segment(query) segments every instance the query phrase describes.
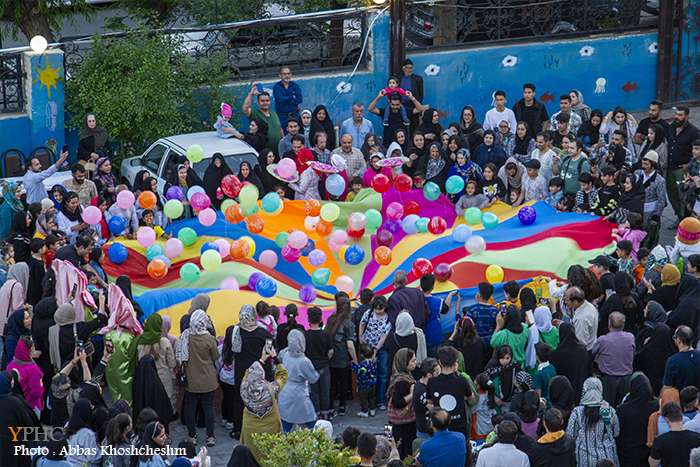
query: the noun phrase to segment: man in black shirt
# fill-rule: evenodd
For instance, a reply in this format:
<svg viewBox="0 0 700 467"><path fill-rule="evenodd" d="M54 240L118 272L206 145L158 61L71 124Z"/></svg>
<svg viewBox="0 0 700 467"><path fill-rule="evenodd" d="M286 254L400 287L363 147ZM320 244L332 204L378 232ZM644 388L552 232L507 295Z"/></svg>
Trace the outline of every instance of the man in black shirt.
<svg viewBox="0 0 700 467"><path fill-rule="evenodd" d="M523 84L523 98L518 101L513 107L513 111L518 122L523 121L527 123L528 135L533 138L536 138L537 134L545 129L544 124L548 123L549 119L548 113L544 104L536 100L535 91L535 85L530 83Z"/></svg>
<svg viewBox="0 0 700 467"><path fill-rule="evenodd" d="M550 133L551 146L560 149L565 149L562 144L563 139L567 137L571 143L575 138L574 134L569 129L570 118L569 114L561 112L555 118L557 124L557 128Z"/></svg>
<svg viewBox="0 0 700 467"><path fill-rule="evenodd" d="M390 114L389 112L388 122L384 124L383 143L385 147L395 140L395 135L397 130L402 129L408 131L408 126L403 121L401 109L402 105L401 96L397 93L393 93L389 96ZM418 114L429 108L420 103L410 91L405 94L413 105L412 109L404 105L409 118L414 114ZM371 102L368 107L368 111L384 118L385 108L377 106L378 101L386 95L385 89L381 89L377 95Z"/></svg>
<svg viewBox="0 0 700 467"><path fill-rule="evenodd" d="M664 130L664 135L668 137L669 124L665 120L661 118L661 112L664 104L656 99L649 104L648 116L640 121L634 137L634 143L640 145L641 145L647 136L648 130L652 125L660 125Z"/></svg>
<svg viewBox="0 0 700 467"><path fill-rule="evenodd" d="M669 402L662 407L661 412L661 416L668 421L670 431L656 437L652 445L648 461L650 467L657 467L662 464L665 467L685 467L689 465L690 452L693 448L700 447L700 434L689 430L685 429L683 425L683 415L681 407L677 403Z"/></svg>
<svg viewBox="0 0 700 467"><path fill-rule="evenodd" d="M71 262L75 267L79 268L82 264L86 264L85 257L91 252L94 243L93 239L85 235L78 236L74 245L69 244L65 245L58 250L56 254L56 259L58 259Z"/></svg>
<svg viewBox="0 0 700 467"><path fill-rule="evenodd" d="M679 186L683 181L685 171L692 156L692 143L700 137L700 130L689 122L689 108L684 106L677 106L675 109L675 120L669 127L668 157L669 165L666 178L666 184L669 200L679 221L685 217L685 208L681 200ZM673 223L671 228L675 229Z"/></svg>
<svg viewBox="0 0 700 467"><path fill-rule="evenodd" d="M465 401L472 402L475 397L465 378L458 374L457 350L449 346L443 346L438 351L438 358L441 370L441 375L428 379L427 390L431 398L434 407L439 407L448 412L450 416L449 430L463 433L467 439L469 435L467 415Z"/></svg>
<svg viewBox="0 0 700 467"><path fill-rule="evenodd" d="M43 260L43 256L47 250L44 239L33 238L30 242L31 257L26 261L29 269L29 275L28 290L26 295L27 301L30 305L35 306L41 299L43 295L43 289L42 284L46 271L45 264Z"/></svg>

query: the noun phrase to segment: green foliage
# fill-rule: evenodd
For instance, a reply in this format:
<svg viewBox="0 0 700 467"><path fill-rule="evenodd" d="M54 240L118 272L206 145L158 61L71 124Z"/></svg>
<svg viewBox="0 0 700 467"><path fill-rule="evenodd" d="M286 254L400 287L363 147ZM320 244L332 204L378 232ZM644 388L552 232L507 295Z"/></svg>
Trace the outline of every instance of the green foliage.
<svg viewBox="0 0 700 467"><path fill-rule="evenodd" d="M89 16L91 10L85 0L73 0L69 2L64 0L0 0L0 20L9 22L9 32L16 40L18 32L22 32L29 41L34 35L41 34L50 41L54 39L53 32L59 28L65 20L73 21L81 15ZM5 33L0 28L0 39Z"/></svg>
<svg viewBox="0 0 700 467"><path fill-rule="evenodd" d="M260 18L268 16L264 9L266 0L248 0L244 1L238 0L119 0L120 5L126 9L131 20L135 19L150 27L159 27L175 23L177 18L184 18L187 24L193 23L199 25L215 24ZM127 17L111 19L110 29L125 29L123 20ZM183 26L183 24L174 24L176 26Z"/></svg>
<svg viewBox="0 0 700 467"><path fill-rule="evenodd" d="M69 125L77 128L81 126L85 113L96 112L99 124L105 128L113 141L117 141L117 160L139 153L158 138L179 133L211 129L210 116L215 114L222 96L221 87L226 78L223 55L216 54L200 59L192 58L181 51L178 41L170 36L137 34L123 38L107 40L97 37L92 48L66 85L66 103L68 111L73 115ZM199 105L196 99L204 99L212 105ZM205 85L210 88L199 91Z"/></svg>
<svg viewBox="0 0 700 467"><path fill-rule="evenodd" d="M341 448L320 431L314 431L306 429L292 431L286 435L282 433L274 434L261 433L252 435L260 452L266 453L266 457L260 464L264 467L292 466L299 467L317 466L322 467L345 467L351 465L353 453L349 450Z"/></svg>

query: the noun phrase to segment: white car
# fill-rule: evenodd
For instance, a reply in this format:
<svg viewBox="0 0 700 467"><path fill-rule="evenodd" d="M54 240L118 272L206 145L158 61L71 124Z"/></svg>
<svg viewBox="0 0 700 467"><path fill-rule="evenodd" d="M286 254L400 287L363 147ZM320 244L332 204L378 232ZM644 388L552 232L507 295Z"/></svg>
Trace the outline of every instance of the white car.
<svg viewBox="0 0 700 467"><path fill-rule="evenodd" d="M202 179L206 169L210 164L212 156L216 153L221 153L234 174L238 173L241 162L246 161L254 168L258 163L258 155L255 149L246 143L235 138L224 139L216 136L216 132L199 132L172 136L159 139L148 148L142 156L125 159L121 162L120 180L128 182L130 186L133 186L136 175L140 170L146 170L157 179L159 192L163 193L166 182L170 179L175 168L184 161L187 148L194 144L200 145L204 151L204 156L203 160L193 165L193 169Z"/></svg>

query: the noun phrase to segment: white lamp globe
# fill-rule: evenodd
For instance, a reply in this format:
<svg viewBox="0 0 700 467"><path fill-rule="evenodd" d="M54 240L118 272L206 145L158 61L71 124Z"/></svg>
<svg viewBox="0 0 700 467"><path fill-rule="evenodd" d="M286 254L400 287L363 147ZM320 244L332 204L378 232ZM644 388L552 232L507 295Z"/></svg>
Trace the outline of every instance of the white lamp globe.
<svg viewBox="0 0 700 467"><path fill-rule="evenodd" d="M41 35L37 35L32 38L30 42L30 47L34 53L39 54L43 54L46 50L48 46L47 40Z"/></svg>

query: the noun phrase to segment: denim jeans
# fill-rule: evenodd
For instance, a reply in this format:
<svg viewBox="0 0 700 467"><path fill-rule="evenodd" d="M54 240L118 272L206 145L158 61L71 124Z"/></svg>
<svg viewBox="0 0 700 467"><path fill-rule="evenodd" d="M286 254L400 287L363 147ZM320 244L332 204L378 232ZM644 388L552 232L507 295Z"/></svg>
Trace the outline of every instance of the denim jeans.
<svg viewBox="0 0 700 467"><path fill-rule="evenodd" d="M389 355L388 351L382 349L377 352L377 404L386 404L386 394L389 375L390 368Z"/></svg>
<svg viewBox="0 0 700 467"><path fill-rule="evenodd" d="M193 438L196 434L196 408L200 400L201 402L204 413L207 437L214 437L214 431L215 417L214 408L214 391L204 393L197 393L187 392L187 400L184 409L187 422L188 435Z"/></svg>
<svg viewBox="0 0 700 467"><path fill-rule="evenodd" d="M315 421L308 422L303 424L296 424L288 422L284 421L286 420L281 420L283 432L285 433L289 433L293 430L295 426L299 426L304 427L309 429L313 429L316 423Z"/></svg>
<svg viewBox="0 0 700 467"><path fill-rule="evenodd" d="M331 407L330 402L330 396L331 374L330 367L326 366L317 370L319 374L319 378L316 383L310 385L310 396L316 412L319 413L324 413L330 410Z"/></svg>

